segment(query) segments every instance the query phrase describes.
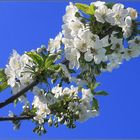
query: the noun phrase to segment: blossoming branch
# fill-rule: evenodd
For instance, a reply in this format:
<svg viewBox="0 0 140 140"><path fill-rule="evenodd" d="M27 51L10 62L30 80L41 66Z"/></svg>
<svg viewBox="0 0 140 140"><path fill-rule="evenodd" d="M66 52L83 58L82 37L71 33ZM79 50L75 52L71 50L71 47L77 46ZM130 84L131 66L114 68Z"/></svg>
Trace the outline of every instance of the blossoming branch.
<svg viewBox="0 0 140 140"><path fill-rule="evenodd" d="M114 4L101 1L91 2L89 5L78 3L75 4L71 3L66 7L66 13L63 17L62 31L55 38L50 40L47 46L43 45L35 50L28 52L26 52L22 55L18 54L14 49L12 56L11 54L9 61L5 68L0 70L0 93L7 88L11 88L12 96L0 104L0 109L11 103L17 104L17 102L21 102L23 105L22 113L17 115L10 111L9 113L9 117L1 117L0 121L11 120L14 124L14 128L16 129L20 127L21 121L30 119L37 125L33 131L39 134L46 133L46 129L45 125L46 123L50 126L58 127L60 125L65 125L69 128L75 128L76 126L75 121L83 122L91 118L98 116L99 112L99 103L95 96L104 95L102 96L109 95L104 91L99 91L95 89L100 85L95 78L104 72L110 72L114 69L118 68L125 60L127 61L140 55L140 32L139 27L140 23L138 20L138 12L134 9L130 7L126 7L122 4L118 3ZM34 98L31 103L28 98L27 93L32 93Z"/></svg>

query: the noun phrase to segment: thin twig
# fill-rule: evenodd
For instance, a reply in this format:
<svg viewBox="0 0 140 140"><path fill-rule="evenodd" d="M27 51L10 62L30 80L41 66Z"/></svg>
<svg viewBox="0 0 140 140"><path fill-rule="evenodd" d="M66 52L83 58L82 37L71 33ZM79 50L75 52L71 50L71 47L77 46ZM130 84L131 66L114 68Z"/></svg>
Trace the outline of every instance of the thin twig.
<svg viewBox="0 0 140 140"><path fill-rule="evenodd" d="M19 98L20 96L24 95L27 91L31 89L39 83L37 80L33 82L23 89L16 94L11 97L0 103L0 108L2 108L11 103L15 100Z"/></svg>
<svg viewBox="0 0 140 140"><path fill-rule="evenodd" d="M33 119L34 115L30 115L32 116L21 116L7 117L0 117L0 121L11 121L24 120L28 120Z"/></svg>

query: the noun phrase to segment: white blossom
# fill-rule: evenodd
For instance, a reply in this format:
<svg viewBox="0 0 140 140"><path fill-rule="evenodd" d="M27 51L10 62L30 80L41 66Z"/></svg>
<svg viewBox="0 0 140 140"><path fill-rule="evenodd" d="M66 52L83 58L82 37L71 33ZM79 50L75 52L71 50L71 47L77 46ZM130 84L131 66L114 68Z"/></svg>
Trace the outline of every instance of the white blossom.
<svg viewBox="0 0 140 140"><path fill-rule="evenodd" d="M29 65L31 67L34 65L32 60L28 55L24 54L21 56L15 51L13 51L13 53L11 57L10 58L8 66L7 64L5 70L5 74L7 75L8 81L8 86L9 84L12 88L12 93L15 94L20 91L20 90L24 88L33 81L33 79L30 72L30 69L25 66ZM22 99L24 98L22 97L21 97ZM19 99L20 101L20 98Z"/></svg>
<svg viewBox="0 0 140 140"><path fill-rule="evenodd" d="M114 16L113 16L115 19L115 24L121 26L123 26L125 23L125 19L128 14L128 13L127 9L125 9L123 4L118 3L114 5L113 5L112 9L114 13Z"/></svg>
<svg viewBox="0 0 140 140"><path fill-rule="evenodd" d="M34 120L38 121L39 125L40 124L44 123L44 119L48 116L46 115L49 115L51 111L50 110L48 107L46 99L44 95L45 94L40 94L42 93L35 95L34 98L32 105L35 106L33 107L37 109L36 116L35 115Z"/></svg>
<svg viewBox="0 0 140 140"><path fill-rule="evenodd" d="M111 42L112 46L111 44L111 49L115 51L115 53L119 53L118 52L120 53L124 51L123 40L122 38L118 38L113 35L110 37Z"/></svg>
<svg viewBox="0 0 140 140"><path fill-rule="evenodd" d="M56 52L60 51L61 43L62 35L61 31L55 38L56 39L50 39L50 41L48 47L48 52L49 50L51 54L52 52L52 54Z"/></svg>
<svg viewBox="0 0 140 140"><path fill-rule="evenodd" d="M113 17L114 15L113 11L110 9L108 9L106 5L102 5L98 7L99 8L95 10L95 12L94 16L95 16L97 21L103 23L107 22L111 24L112 25L114 25L115 21Z"/></svg>
<svg viewBox="0 0 140 140"><path fill-rule="evenodd" d="M79 68L79 64L80 52L75 48L73 42L74 44L73 40L63 38L62 41L64 43L65 47L65 56L68 61L69 59L69 68L71 69L75 68L73 67Z"/></svg>
<svg viewBox="0 0 140 140"><path fill-rule="evenodd" d="M92 94L90 89L86 89L82 88L82 99L90 101L92 101L93 97L93 94Z"/></svg>
<svg viewBox="0 0 140 140"><path fill-rule="evenodd" d="M70 21L75 20L76 17L75 16L76 12L78 12L78 10L76 6L74 6L74 5L71 1L68 6L66 8L66 13L63 17L63 22L66 23Z"/></svg>
<svg viewBox="0 0 140 140"><path fill-rule="evenodd" d="M76 48L81 52L85 52L90 48L93 46L94 42L92 38L93 38L93 35L90 30L82 30L80 31L79 32L78 37L74 38L74 47Z"/></svg>
<svg viewBox="0 0 140 140"><path fill-rule="evenodd" d="M108 37L106 37L100 40L98 36L96 35L94 40L95 40L94 44L93 44L92 48L87 51L84 56L84 59L89 62L94 59L95 63L98 64L100 64L103 60L103 62L107 60L107 56L105 55L106 51L107 50L103 47L107 47L105 46L110 44L108 42Z"/></svg>
<svg viewBox="0 0 140 140"><path fill-rule="evenodd" d="M136 9L129 7L127 9L129 15L132 19L133 20L137 19L138 15L138 11L137 13Z"/></svg>
<svg viewBox="0 0 140 140"><path fill-rule="evenodd" d="M106 4L104 3L106 2L100 1L95 1L97 2L92 2L91 5L93 5L97 7L99 7Z"/></svg>
<svg viewBox="0 0 140 140"><path fill-rule="evenodd" d="M138 57L140 54L140 36L136 36L136 37L128 42L129 46L130 47L125 49L125 53L124 56L126 60L130 60L132 58Z"/></svg>
<svg viewBox="0 0 140 140"><path fill-rule="evenodd" d="M131 36L132 32L132 20L130 16L127 16L125 19L125 24L126 25L122 26L123 33L124 31L123 35L126 39L127 38Z"/></svg>

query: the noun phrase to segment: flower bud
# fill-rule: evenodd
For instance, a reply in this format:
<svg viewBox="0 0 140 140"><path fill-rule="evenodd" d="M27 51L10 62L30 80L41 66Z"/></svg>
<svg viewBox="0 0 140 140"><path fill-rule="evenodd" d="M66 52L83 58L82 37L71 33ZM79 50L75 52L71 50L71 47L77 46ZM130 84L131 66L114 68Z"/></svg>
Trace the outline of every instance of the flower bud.
<svg viewBox="0 0 140 140"><path fill-rule="evenodd" d="M49 126L52 126L53 122L52 118L50 117L48 121Z"/></svg>

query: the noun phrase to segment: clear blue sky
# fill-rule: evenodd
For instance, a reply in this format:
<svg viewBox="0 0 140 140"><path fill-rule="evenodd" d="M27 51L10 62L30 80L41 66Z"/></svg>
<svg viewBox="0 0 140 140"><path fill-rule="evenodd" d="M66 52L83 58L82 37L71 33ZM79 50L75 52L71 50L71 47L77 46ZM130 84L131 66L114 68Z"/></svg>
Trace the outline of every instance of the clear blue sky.
<svg viewBox="0 0 140 140"><path fill-rule="evenodd" d="M140 58L137 58L125 63L119 69L115 70L111 73L105 73L100 76L99 79L102 83L101 89L103 89L109 92L109 97L100 97L99 100L101 109L100 112L100 116L94 119L92 119L82 124L78 123L76 129L72 130L68 129L64 126L57 128L48 128L48 134L41 137L44 138L107 138L140 138ZM68 3L64 2L50 2L38 3L40 2L32 3L26 2L24 3L0 2L0 67L4 67L7 62L12 49L16 49L21 54L32 49L38 48L41 44L47 44L49 38L53 38L61 29L62 21L62 17L65 12L65 8ZM33 126L31 122L27 121L22 124L20 131L13 131L12 124L9 122L0 122L0 139L5 138L39 138L36 134L32 133ZM124 4L127 6L131 6L135 8L140 12L140 2L125 2ZM8 114L8 110L14 109L12 104L3 109L0 110L0 116ZM6 90L5 92L1 93L0 101L10 96L10 90ZM15 111L19 112L21 107L16 107Z"/></svg>

